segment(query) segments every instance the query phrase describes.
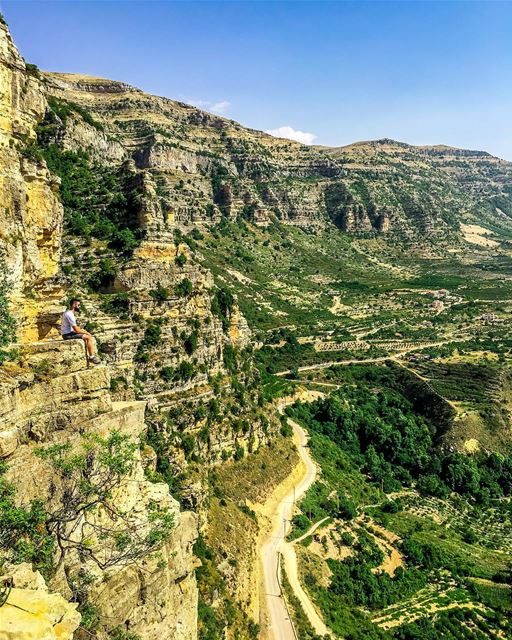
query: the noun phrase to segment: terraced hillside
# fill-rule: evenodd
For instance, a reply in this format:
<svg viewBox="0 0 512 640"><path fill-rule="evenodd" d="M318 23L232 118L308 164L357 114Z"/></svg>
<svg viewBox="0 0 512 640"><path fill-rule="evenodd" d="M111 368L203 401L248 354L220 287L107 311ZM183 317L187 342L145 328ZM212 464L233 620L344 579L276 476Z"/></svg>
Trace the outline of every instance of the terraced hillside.
<svg viewBox="0 0 512 640"><path fill-rule="evenodd" d="M417 220L419 227L430 233L440 220L450 225L461 223L463 232L471 241L492 245L493 235L510 234L510 217L512 213L512 204L510 183L512 176L510 163L495 157L483 151L474 151L454 148L442 145L417 147L387 139L376 141L362 142L339 148L319 148L343 167L354 188L360 190L361 199L373 204L374 209L386 207L393 211L400 203L406 214ZM371 205L366 209L372 211Z"/></svg>
<svg viewBox="0 0 512 640"><path fill-rule="evenodd" d="M456 240L460 223L482 225L490 232L509 237L512 232L512 194L509 186L512 175L512 165L483 152L437 147L414 147L388 140L358 144L340 149L314 148L245 128L233 121L201 111L187 104L149 95L120 82L74 75L53 73L44 75L48 91L57 99L77 104L86 109L101 124L112 139L108 148L97 148L89 135L81 144L111 161L123 154L133 158L139 168L149 170L155 179L163 211L167 220L185 224L217 222L223 214L231 219L244 218L265 225L276 218L304 228L324 227L329 220L343 230L354 232L398 232L405 238L418 237L418 231L427 240ZM71 134L63 139L71 148L78 143Z"/></svg>

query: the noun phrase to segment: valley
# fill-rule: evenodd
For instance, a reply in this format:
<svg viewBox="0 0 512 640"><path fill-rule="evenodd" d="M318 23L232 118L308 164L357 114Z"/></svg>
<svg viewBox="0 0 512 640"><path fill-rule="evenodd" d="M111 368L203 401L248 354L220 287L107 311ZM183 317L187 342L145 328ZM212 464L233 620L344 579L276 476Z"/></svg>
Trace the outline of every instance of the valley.
<svg viewBox="0 0 512 640"><path fill-rule="evenodd" d="M386 139L335 148L309 146L271 136L181 102L150 95L122 82L68 73L45 72L24 61L3 21L0 27L0 537L0 615L8 610L8 640L317 640L327 638L366 640L504 639L512 636L512 164L486 153L442 146L418 147ZM81 342L60 340L59 319L71 296L82 299L81 323L95 335L101 364L87 363Z"/></svg>

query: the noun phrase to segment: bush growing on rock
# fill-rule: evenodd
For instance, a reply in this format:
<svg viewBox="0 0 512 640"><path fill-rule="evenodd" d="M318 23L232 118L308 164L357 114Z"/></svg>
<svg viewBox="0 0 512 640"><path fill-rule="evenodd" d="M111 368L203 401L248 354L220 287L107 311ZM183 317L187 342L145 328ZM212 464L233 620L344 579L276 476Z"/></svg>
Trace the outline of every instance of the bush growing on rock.
<svg viewBox="0 0 512 640"><path fill-rule="evenodd" d="M159 302L163 302L169 298L171 294L167 288L162 286L158 281L156 289L149 290L149 295L154 299Z"/></svg>
<svg viewBox="0 0 512 640"><path fill-rule="evenodd" d="M184 278L176 285L175 290L176 295L180 297L187 297L191 295L193 291L193 284L188 278Z"/></svg>
<svg viewBox="0 0 512 640"><path fill-rule="evenodd" d="M98 291L110 288L114 281L117 274L117 268L113 261L109 258L105 258L99 261L98 268L89 279L89 285L93 291Z"/></svg>
<svg viewBox="0 0 512 640"><path fill-rule="evenodd" d="M178 267L183 267L187 262L187 257L185 254L181 253L175 257L175 262Z"/></svg>
<svg viewBox="0 0 512 640"><path fill-rule="evenodd" d="M154 503L149 504L149 520L144 521L119 507L116 493L133 471L137 461L136 452L140 444L128 436L114 431L104 438L92 433L83 437L77 448L68 443L52 445L36 450L36 455L48 465L59 489L58 499L54 501L38 500L19 505L15 504L15 489L0 477L0 547L14 562L29 561L47 577L53 575L63 563L69 552L76 552L81 558L92 561L103 570L119 564L128 564L138 561L157 549L165 542L174 526L173 516L167 508Z"/></svg>
<svg viewBox="0 0 512 640"><path fill-rule="evenodd" d="M3 363L8 353L5 349L15 338L15 322L9 310L7 295L10 288L7 278L7 271L4 257L0 252L0 365Z"/></svg>
<svg viewBox="0 0 512 640"><path fill-rule="evenodd" d="M191 363L186 361L182 361L178 368L177 373L180 379L184 381L190 380L194 375L194 368Z"/></svg>

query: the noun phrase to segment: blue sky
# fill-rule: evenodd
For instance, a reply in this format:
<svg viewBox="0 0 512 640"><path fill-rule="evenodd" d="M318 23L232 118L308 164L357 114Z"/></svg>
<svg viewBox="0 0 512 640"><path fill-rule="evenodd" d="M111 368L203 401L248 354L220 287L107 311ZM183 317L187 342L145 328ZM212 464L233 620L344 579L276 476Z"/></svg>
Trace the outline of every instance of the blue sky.
<svg viewBox="0 0 512 640"><path fill-rule="evenodd" d="M257 129L286 131L308 142L336 146L360 140L388 137L416 144L445 144L488 151L512 161L512 2L477 2L320 2L245 2L97 1L0 0L0 5L24 59L48 70L77 72L126 81L149 92L197 104Z"/></svg>

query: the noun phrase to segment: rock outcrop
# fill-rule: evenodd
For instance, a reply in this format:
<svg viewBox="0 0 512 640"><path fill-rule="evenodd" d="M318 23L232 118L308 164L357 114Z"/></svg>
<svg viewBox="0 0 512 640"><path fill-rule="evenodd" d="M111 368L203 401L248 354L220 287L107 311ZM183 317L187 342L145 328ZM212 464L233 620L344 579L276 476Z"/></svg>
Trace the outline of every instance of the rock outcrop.
<svg viewBox="0 0 512 640"><path fill-rule="evenodd" d="M27 340L39 339L37 319L42 310L61 297L63 293L58 280L62 238L63 209L58 197L58 180L49 173L45 165L34 152L35 127L44 116L46 108L45 92L35 70L27 68L4 24L0 24L0 199L1 205L0 246L3 251L13 293L13 307L20 325L19 334Z"/></svg>
<svg viewBox="0 0 512 640"><path fill-rule="evenodd" d="M30 602L29 613L8 609L7 617L1 616L0 633L5 632L8 638L23 638L24 628L35 627L41 635L26 636L37 638L70 638L77 622L76 605L69 605L58 592L71 598L76 591L75 583L81 575L88 575L88 604L94 607L101 629L107 631L120 627L148 640L160 638L192 640L196 637L197 594L192 547L197 535L196 517L193 513L180 511L178 504L170 495L166 484L150 482L145 476L140 452L137 447L133 452L134 460L129 473L111 496L118 513L127 513L140 530L150 532L155 512L168 511L174 522L171 534L155 552L150 549L135 562L120 561L103 568L92 558L105 557L109 537L99 536L93 524L99 520L104 532L119 525L107 513L81 517L83 522L74 523L71 530L85 537L91 554L85 557L76 551L76 545L72 545L49 584L50 591L39 580L33 594L18 588L12 590L8 600L12 605ZM2 368L2 406L0 410L0 439L3 443L2 456L7 465L6 480L16 488L16 505L28 505L36 498L55 511L65 498L54 469L35 452L51 445L66 445L78 451L84 436L106 438L114 432L125 436L137 443L144 432L144 402L112 402L109 394L110 378L106 367L88 368L81 342L40 342L22 348L21 365ZM32 617L36 609L41 619Z"/></svg>
<svg viewBox="0 0 512 640"><path fill-rule="evenodd" d="M5 640L71 640L80 623L81 617L77 609L77 603L70 603L58 593L50 593L41 574L33 571L27 562L3 568L8 571L8 576L12 586L0 611L0 639Z"/></svg>

